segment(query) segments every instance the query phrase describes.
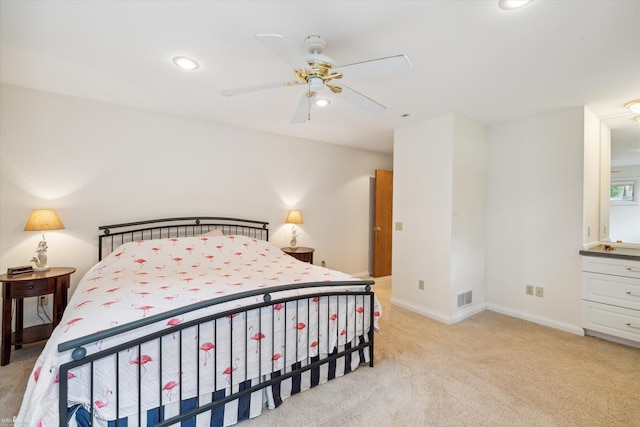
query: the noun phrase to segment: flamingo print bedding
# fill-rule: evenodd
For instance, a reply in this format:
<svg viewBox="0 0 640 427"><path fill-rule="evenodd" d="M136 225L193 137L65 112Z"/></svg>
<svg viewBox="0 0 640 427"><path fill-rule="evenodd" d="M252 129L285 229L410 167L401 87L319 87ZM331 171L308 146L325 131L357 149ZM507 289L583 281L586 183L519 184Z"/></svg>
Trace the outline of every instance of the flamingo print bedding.
<svg viewBox="0 0 640 427"><path fill-rule="evenodd" d="M292 283L360 280L353 276L298 261L267 242L242 236L197 236L125 243L87 272L78 285L57 328L53 331L30 376L16 424L28 426L52 426L58 424L58 367L71 360L71 351L58 353L57 344L193 303L248 290ZM189 398L230 388L281 369L281 357L290 363L320 352L330 353L335 347L352 341L366 333L370 325L364 316L349 326L350 310L361 312L365 301L355 300L348 308L334 304L340 296L317 299L304 316L301 311L274 306L278 312L270 317L252 311L242 320L244 326L234 328L234 317L197 328L187 329L180 335L124 350L115 357L97 361L90 369L86 366L69 372L69 406L91 408L95 420L113 420ZM180 316L95 343L86 348L90 354L144 335L189 321L203 314L195 312ZM215 306L217 312L258 302L257 296ZM162 392L144 389L137 391L139 376L162 387ZM311 314L321 309L336 312L325 318ZM232 342L232 347L221 352L215 345ZM322 342L318 332L314 338L312 330L328 331ZM217 371L211 376L203 377L201 371ZM376 320L381 310L376 299L375 306ZM249 339L243 338L240 331L249 331ZM171 354L179 354L180 360L171 360ZM307 290L297 289L289 292L300 294ZM273 406L265 397L266 406Z"/></svg>

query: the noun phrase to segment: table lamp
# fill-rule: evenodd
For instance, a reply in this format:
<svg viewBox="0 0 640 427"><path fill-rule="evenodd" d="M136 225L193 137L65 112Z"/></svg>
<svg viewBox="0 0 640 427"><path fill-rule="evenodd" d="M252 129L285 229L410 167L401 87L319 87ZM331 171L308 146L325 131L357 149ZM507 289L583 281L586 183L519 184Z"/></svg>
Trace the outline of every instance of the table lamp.
<svg viewBox="0 0 640 427"><path fill-rule="evenodd" d="M42 239L39 243L36 251L37 255L30 260L35 263L36 267L33 268L34 271L44 271L49 270L47 263L47 251L48 247L44 235L44 231L51 230L57 230L65 228L56 213L54 209L34 209L24 229L26 231L42 231Z"/></svg>
<svg viewBox="0 0 640 427"><path fill-rule="evenodd" d="M296 210L291 210L288 214L286 221L287 224L292 224L292 238L290 243L290 247L294 249L297 247L297 239L298 235L294 224L302 224L303 220L300 211Z"/></svg>

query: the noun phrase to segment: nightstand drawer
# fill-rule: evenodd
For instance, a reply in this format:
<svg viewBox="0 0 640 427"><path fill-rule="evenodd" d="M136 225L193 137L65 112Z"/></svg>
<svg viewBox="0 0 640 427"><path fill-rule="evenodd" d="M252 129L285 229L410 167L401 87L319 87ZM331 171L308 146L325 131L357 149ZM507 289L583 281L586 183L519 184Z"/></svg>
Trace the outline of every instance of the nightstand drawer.
<svg viewBox="0 0 640 427"><path fill-rule="evenodd" d="M312 257L313 253L311 252L307 253L291 253L290 255L301 261L311 263L312 261Z"/></svg>
<svg viewBox="0 0 640 427"><path fill-rule="evenodd" d="M53 293L55 289L55 279L51 280L43 280L39 280L27 281L20 282L19 286L11 285L10 292L10 298L17 298L30 297Z"/></svg>
<svg viewBox="0 0 640 427"><path fill-rule="evenodd" d="M284 252L300 261L309 263L313 264L313 257L314 249L307 247L298 247L294 248L288 247L284 247L286 248L282 248L283 252Z"/></svg>

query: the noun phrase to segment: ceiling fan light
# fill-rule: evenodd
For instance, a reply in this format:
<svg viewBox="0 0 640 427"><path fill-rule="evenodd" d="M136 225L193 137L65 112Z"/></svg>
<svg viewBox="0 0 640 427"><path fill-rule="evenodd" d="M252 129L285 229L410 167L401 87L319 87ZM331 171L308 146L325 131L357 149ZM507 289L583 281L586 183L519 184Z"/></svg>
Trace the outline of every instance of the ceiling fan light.
<svg viewBox="0 0 640 427"><path fill-rule="evenodd" d="M172 57L172 62L177 66L180 68L187 70L195 70L199 68L199 63L193 59L188 57L182 56L177 56L173 58Z"/></svg>
<svg viewBox="0 0 640 427"><path fill-rule="evenodd" d="M318 106L323 107L325 107L331 104L331 101L327 99L321 98L323 99L320 99L316 100L315 104Z"/></svg>
<svg viewBox="0 0 640 427"><path fill-rule="evenodd" d="M635 113L640 113L640 99L635 100L631 101L624 105L624 107Z"/></svg>
<svg viewBox="0 0 640 427"><path fill-rule="evenodd" d="M498 5L501 9L506 10L514 10L525 6L533 1L534 0L499 0Z"/></svg>

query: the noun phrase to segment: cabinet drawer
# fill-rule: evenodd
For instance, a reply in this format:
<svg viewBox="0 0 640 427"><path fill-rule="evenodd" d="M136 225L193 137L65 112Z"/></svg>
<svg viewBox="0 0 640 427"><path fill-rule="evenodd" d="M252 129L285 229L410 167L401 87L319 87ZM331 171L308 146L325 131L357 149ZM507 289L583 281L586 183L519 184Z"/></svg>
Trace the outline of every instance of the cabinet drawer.
<svg viewBox="0 0 640 427"><path fill-rule="evenodd" d="M599 257L582 256L582 271L627 277L638 278L640 279L640 261L636 261Z"/></svg>
<svg viewBox="0 0 640 427"><path fill-rule="evenodd" d="M583 290L582 295L585 300L604 303L632 309L640 310L640 279L602 274L583 272L582 276Z"/></svg>
<svg viewBox="0 0 640 427"><path fill-rule="evenodd" d="M582 307L583 327L586 329L611 335L637 342L640 342L640 312L635 310L627 309L583 300Z"/></svg>
<svg viewBox="0 0 640 427"><path fill-rule="evenodd" d="M55 288L55 280L32 280L34 281L15 282L11 284L10 295L13 298L19 297L19 298L36 296L53 293Z"/></svg>

